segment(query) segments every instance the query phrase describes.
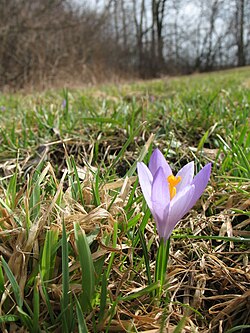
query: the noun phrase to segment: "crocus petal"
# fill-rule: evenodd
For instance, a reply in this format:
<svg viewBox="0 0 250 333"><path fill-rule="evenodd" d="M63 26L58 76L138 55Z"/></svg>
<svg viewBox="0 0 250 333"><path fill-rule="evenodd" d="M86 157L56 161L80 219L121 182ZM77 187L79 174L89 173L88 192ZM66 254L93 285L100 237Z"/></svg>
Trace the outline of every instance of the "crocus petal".
<svg viewBox="0 0 250 333"><path fill-rule="evenodd" d="M181 194L178 198L174 197L172 201L171 199L170 205L170 209L166 226L164 234L164 239L167 240L170 236L174 228L181 218L188 212L189 208L188 208L194 194L195 189L195 185L188 185L181 193Z"/></svg>
<svg viewBox="0 0 250 333"><path fill-rule="evenodd" d="M152 188L151 199L152 202L160 202L165 208L170 201L170 197L169 186L167 180L166 180L164 171L162 167L159 167L159 168L153 178Z"/></svg>
<svg viewBox="0 0 250 333"><path fill-rule="evenodd" d="M177 173L176 177L180 176L181 177L181 181L176 185L177 194L180 190L181 192L186 186L191 184L194 176L194 163L193 161L187 164Z"/></svg>
<svg viewBox="0 0 250 333"><path fill-rule="evenodd" d="M152 154L150 158L149 165L149 169L151 172L153 176L154 176L159 168L160 167L162 167L165 175L165 179L167 179L168 176L172 174L172 173L171 169L162 153L161 153L159 149L155 149Z"/></svg>
<svg viewBox="0 0 250 333"><path fill-rule="evenodd" d="M152 209L151 194L151 190L153 179L153 177L151 173L147 167L143 162L138 162L137 165L137 169L139 180L139 181L141 188L143 194L149 208Z"/></svg>
<svg viewBox="0 0 250 333"><path fill-rule="evenodd" d="M160 237L164 237L163 236L165 225L167 221L169 210L170 196L168 184L162 167L160 167L157 171L153 179L152 188L151 198L152 206L152 213L154 217L157 222L157 227Z"/></svg>
<svg viewBox="0 0 250 333"><path fill-rule="evenodd" d="M166 207L164 207L158 202L152 202L153 208L151 211L156 223L157 230L160 238L164 238L165 228L166 230L166 224L168 219L170 206L170 202Z"/></svg>
<svg viewBox="0 0 250 333"><path fill-rule="evenodd" d="M211 163L208 164L200 170L200 171L194 178L192 183L195 187L195 191L191 201L190 202L188 209L190 209L194 206L197 201L201 196L205 189L209 180L211 171Z"/></svg>

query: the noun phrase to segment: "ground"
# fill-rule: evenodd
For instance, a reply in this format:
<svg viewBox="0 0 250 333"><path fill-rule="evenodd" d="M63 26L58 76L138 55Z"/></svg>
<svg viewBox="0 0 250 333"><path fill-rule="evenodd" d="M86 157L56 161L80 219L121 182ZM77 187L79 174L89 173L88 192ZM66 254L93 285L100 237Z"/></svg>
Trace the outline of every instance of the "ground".
<svg viewBox="0 0 250 333"><path fill-rule="evenodd" d="M0 116L1 126L0 149L0 250L1 254L0 279L0 322L2 332L224 332L247 332L250 326L249 257L250 225L249 213L250 163L250 112L249 68L182 77L78 89L67 89L29 94L0 94ZM194 161L196 173L207 163L212 162L212 173L204 194L192 210L177 225L170 240L170 255L164 285L160 292L154 273L159 239L154 221L142 195L137 176L136 165L139 160L148 163L152 150L157 147L161 150L175 173L188 162Z"/></svg>

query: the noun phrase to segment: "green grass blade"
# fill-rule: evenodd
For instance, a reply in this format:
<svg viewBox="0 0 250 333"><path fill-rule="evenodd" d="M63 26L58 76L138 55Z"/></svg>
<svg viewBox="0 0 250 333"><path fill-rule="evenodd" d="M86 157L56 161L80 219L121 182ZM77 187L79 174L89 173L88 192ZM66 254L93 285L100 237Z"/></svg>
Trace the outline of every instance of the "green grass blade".
<svg viewBox="0 0 250 333"><path fill-rule="evenodd" d="M6 197L9 207L12 209L14 209L16 205L16 201L17 187L17 177L18 165L17 163L15 172L12 176L9 183L7 190L7 199ZM18 161L18 158L17 159Z"/></svg>
<svg viewBox="0 0 250 333"><path fill-rule="evenodd" d="M21 319L24 325L29 331L33 333L33 326L31 317L21 308L18 305L17 307L17 311L19 312L20 316Z"/></svg>
<svg viewBox="0 0 250 333"><path fill-rule="evenodd" d="M45 240L41 262L41 271L40 271L43 281L45 282L51 279L52 279L54 270L56 253L58 240L58 231L57 229L53 229L47 231Z"/></svg>
<svg viewBox="0 0 250 333"><path fill-rule="evenodd" d="M80 304L77 298L75 296L76 304L76 308L78 323L78 332L81 333L88 333L87 325L86 324L82 309L81 308Z"/></svg>
<svg viewBox="0 0 250 333"><path fill-rule="evenodd" d="M111 124L115 124L122 125L118 120L110 118L106 118L98 116L99 117L91 117L93 118L87 117L82 117L81 120L88 123L89 122L99 123L103 124L106 123Z"/></svg>
<svg viewBox="0 0 250 333"><path fill-rule="evenodd" d="M138 162L142 162L149 151L151 151L152 146L152 142L153 142L155 136L152 133L151 135L147 142L143 147L137 159L133 164L126 174L126 176L130 177L131 176L133 175L136 169L137 165Z"/></svg>
<svg viewBox="0 0 250 333"><path fill-rule="evenodd" d="M210 130L207 130L201 139L198 145L197 150L198 151L202 150L203 147L205 143L206 142L209 135Z"/></svg>
<svg viewBox="0 0 250 333"><path fill-rule="evenodd" d="M136 189L137 189L139 181L139 179L137 178L134 184L128 199L128 201L126 205L125 210L128 212L130 210L135 199L134 198Z"/></svg>
<svg viewBox="0 0 250 333"><path fill-rule="evenodd" d="M106 272L103 272L102 281L101 291L100 298L100 309L98 315L99 322L100 324L103 319L105 314L105 312L107 301L107 277Z"/></svg>
<svg viewBox="0 0 250 333"><path fill-rule="evenodd" d="M113 227L114 231L113 229L113 245L112 245L114 249L116 248L118 236L118 224L115 220ZM109 276L113 263L115 255L115 252L112 252L110 257L108 266L107 271L107 276Z"/></svg>
<svg viewBox="0 0 250 333"><path fill-rule="evenodd" d="M23 305L23 297L22 297L20 289L15 277L14 276L7 263L3 257L1 257L2 263L2 265L9 281L12 287L16 302L20 309Z"/></svg>
<svg viewBox="0 0 250 333"><path fill-rule="evenodd" d="M129 301L140 297L146 294L150 294L154 291L158 289L160 286L160 285L159 281L157 281L148 286L144 288L139 291L132 293L126 296L119 297L119 300L122 301Z"/></svg>
<svg viewBox="0 0 250 333"><path fill-rule="evenodd" d="M16 315L2 315L4 316L0 316L0 324L5 323L14 322L19 320L19 317Z"/></svg>
<svg viewBox="0 0 250 333"><path fill-rule="evenodd" d="M147 276L148 280L148 284L151 285L152 283L150 268L149 255L146 244L144 235L142 233L140 229L138 231L142 248L143 252L144 261L145 263Z"/></svg>
<svg viewBox="0 0 250 333"><path fill-rule="evenodd" d="M5 281L3 272L2 268L2 264L0 261L0 295L4 292L5 288Z"/></svg>
<svg viewBox="0 0 250 333"><path fill-rule="evenodd" d="M132 228L138 223L142 216L142 213L138 213L138 214L134 216L130 221L129 219L127 226L127 230L130 230ZM140 228L139 231L141 232Z"/></svg>
<svg viewBox="0 0 250 333"><path fill-rule="evenodd" d="M69 273L68 252L68 247L67 236L64 222L63 224L62 237L62 292L61 307L62 317L63 331L66 332L68 331L68 323L70 322L69 313L68 306L69 308Z"/></svg>
<svg viewBox="0 0 250 333"><path fill-rule="evenodd" d="M131 133L131 134L125 143L122 147L122 148L119 152L111 165L108 170L109 170L109 172L113 170L120 159L124 154L129 145L131 144L134 139L134 137L138 135L138 134L141 130L141 129L144 124L141 124L135 131ZM132 173L132 169L131 172L129 173Z"/></svg>
<svg viewBox="0 0 250 333"><path fill-rule="evenodd" d="M94 182L92 187L94 199L94 203L96 207L100 206L101 204L101 202L99 192L99 169L95 174L94 178Z"/></svg>
<svg viewBox="0 0 250 333"><path fill-rule="evenodd" d="M0 202L1 206L5 208L9 215L14 216L15 221L20 228L22 225L22 223L18 216L15 214L14 213L9 207L4 200L3 201L1 197L0 200Z"/></svg>
<svg viewBox="0 0 250 333"><path fill-rule="evenodd" d="M151 213L149 209L150 208L147 208L144 216L143 217L142 221L139 227L139 228L143 235L146 226L151 215ZM138 232L133 242L133 246L136 247L138 243L140 238L139 234Z"/></svg>
<svg viewBox="0 0 250 333"><path fill-rule="evenodd" d="M48 292L44 283L42 279L41 280L42 292L43 292L46 304L48 311L49 317L51 321L52 324L54 325L56 321L55 318L55 312L54 314L53 310L50 300Z"/></svg>
<svg viewBox="0 0 250 333"><path fill-rule="evenodd" d="M226 331L225 333L233 333L239 331L244 332L248 332L244 330L250 329L250 325L238 325L240 326L236 326ZM245 331L242 331L243 330Z"/></svg>
<svg viewBox="0 0 250 333"><path fill-rule="evenodd" d="M183 329L185 325L187 318L184 316L183 316L175 328L173 332L174 333L182 333L183 331Z"/></svg>
<svg viewBox="0 0 250 333"><path fill-rule="evenodd" d="M77 189L77 200L78 198L79 197L81 203L84 207L84 200L82 192L82 190L79 177L77 169L74 158L73 157L72 155L70 158L71 162L71 166L73 167L75 179L76 181L76 186L75 186Z"/></svg>
<svg viewBox="0 0 250 333"><path fill-rule="evenodd" d="M76 244L78 251L82 274L82 286L83 292L82 305L85 312L91 307L91 303L94 295L95 289L95 274L93 261L85 232L81 228L78 223L74 223L74 229Z"/></svg>
<svg viewBox="0 0 250 333"><path fill-rule="evenodd" d="M39 319L40 311L40 296L38 286L38 278L35 278L34 282L33 297L33 332L36 333L40 331Z"/></svg>
<svg viewBox="0 0 250 333"><path fill-rule="evenodd" d="M41 192L41 187L39 183L37 182L33 185L33 189L31 195L29 199L30 219L31 221L35 221L39 216L40 212L40 208Z"/></svg>

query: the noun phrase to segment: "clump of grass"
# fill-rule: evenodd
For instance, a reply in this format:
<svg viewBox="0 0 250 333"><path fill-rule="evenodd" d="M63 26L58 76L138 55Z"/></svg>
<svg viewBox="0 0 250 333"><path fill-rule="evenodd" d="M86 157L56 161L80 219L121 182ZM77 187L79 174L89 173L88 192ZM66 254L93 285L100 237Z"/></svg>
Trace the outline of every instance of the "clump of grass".
<svg viewBox="0 0 250 333"><path fill-rule="evenodd" d="M1 104L8 108L8 113L1 113L0 164L0 250L1 254L0 277L0 319L1 331L62 332L136 332L157 331L190 332L247 331L250 325L249 300L249 274L248 270L250 232L249 227L249 153L248 107L249 91L244 85L248 71L234 71L169 80L165 79L118 87L106 86L98 90L51 92L30 96L0 96ZM214 164L210 184L199 203L178 225L172 237L167 275L159 294L159 283L154 281L156 254L159 243L154 222L141 194L135 170L137 160L147 163L154 146L159 146L175 171L192 159L198 171L208 160Z"/></svg>

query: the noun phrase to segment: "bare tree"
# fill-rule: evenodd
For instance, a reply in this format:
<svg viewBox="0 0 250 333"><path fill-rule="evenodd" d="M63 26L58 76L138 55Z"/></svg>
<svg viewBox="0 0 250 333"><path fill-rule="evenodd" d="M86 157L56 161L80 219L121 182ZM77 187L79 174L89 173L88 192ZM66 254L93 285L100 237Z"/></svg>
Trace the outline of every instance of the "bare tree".
<svg viewBox="0 0 250 333"><path fill-rule="evenodd" d="M160 67L164 65L164 56L163 52L164 48L163 29L164 23L166 4L166 0L152 0L152 15L153 19L152 30L152 53L155 58L156 51L155 48L155 33L157 37L157 60Z"/></svg>
<svg viewBox="0 0 250 333"><path fill-rule="evenodd" d="M123 45L124 49L127 49L127 18L126 20L127 15L125 14L127 14L125 6L125 1L123 0L121 0L121 4L122 18L123 35Z"/></svg>
<svg viewBox="0 0 250 333"><path fill-rule="evenodd" d="M236 10L235 14L236 18L235 17L236 25L236 34L237 54L237 62L238 66L244 66L245 64L245 55L244 36L244 20L245 14L244 16L245 6L245 0L236 0Z"/></svg>
<svg viewBox="0 0 250 333"><path fill-rule="evenodd" d="M144 68L144 59L143 54L144 56L143 42L143 38L146 33L147 33L147 28L146 30L144 29L145 11L145 0L141 0L139 3L139 7L138 5L138 1L137 0L133 0L133 8L134 22L136 31L136 35L138 52L138 57L139 65L138 63L139 71L142 75L143 74ZM137 9L139 8L139 14L137 10Z"/></svg>

